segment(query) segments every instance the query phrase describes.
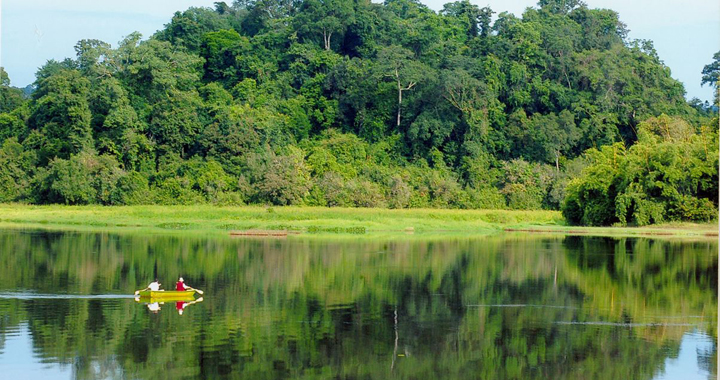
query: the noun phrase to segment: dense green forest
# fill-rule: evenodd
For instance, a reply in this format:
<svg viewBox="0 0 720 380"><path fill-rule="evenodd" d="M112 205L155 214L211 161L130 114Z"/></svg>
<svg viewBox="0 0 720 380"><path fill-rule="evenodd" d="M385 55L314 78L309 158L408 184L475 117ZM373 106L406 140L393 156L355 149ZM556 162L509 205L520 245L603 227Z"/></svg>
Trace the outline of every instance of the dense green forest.
<svg viewBox="0 0 720 380"><path fill-rule="evenodd" d="M710 119L714 108L695 99L687 103L683 85L672 77L649 41L628 40L626 27L613 10L591 9L580 1L542 0L519 17L462 1L447 4L438 14L415 0L389 0L380 5L364 0L245 0L177 12L165 27L145 41L137 32L127 36L115 47L98 40L81 40L75 47L77 57L60 62L51 60L38 70L30 98L11 85L3 70L0 94L0 202L87 204L298 204L319 206L562 209L570 222L589 224L642 224L672 220L716 220L718 195L718 122ZM720 52L703 72L703 83L718 86Z"/></svg>

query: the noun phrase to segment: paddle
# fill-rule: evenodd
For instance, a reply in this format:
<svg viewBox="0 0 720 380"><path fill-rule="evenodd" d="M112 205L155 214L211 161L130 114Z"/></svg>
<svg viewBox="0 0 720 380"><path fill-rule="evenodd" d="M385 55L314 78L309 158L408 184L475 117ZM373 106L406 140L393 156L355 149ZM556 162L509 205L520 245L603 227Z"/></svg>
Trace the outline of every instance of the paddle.
<svg viewBox="0 0 720 380"><path fill-rule="evenodd" d="M201 290L192 288L193 287L185 286L187 289L192 290L198 293L198 294L202 295L205 293Z"/></svg>
<svg viewBox="0 0 720 380"><path fill-rule="evenodd" d="M201 302L203 301L203 297L199 297L199 298L193 301L189 302L186 303L186 306L189 305Z"/></svg>

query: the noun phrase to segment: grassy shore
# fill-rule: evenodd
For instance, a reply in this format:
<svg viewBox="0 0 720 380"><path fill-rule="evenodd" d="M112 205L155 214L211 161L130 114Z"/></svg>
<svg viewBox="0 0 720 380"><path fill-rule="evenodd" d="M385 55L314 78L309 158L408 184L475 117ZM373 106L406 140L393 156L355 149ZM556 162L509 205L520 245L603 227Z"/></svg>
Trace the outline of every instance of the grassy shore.
<svg viewBox="0 0 720 380"><path fill-rule="evenodd" d="M233 230L246 230L251 229L300 231L303 235L322 234L358 234L369 235L413 232L415 234L443 233L483 234L505 231L545 233L563 233L599 235L713 236L717 236L717 224L680 224L634 228L594 228L566 226L561 214L556 211L464 210L418 209L403 210L305 207L218 207L205 205L191 206L63 206L59 205L43 206L0 204L0 228L23 228L144 231L157 232L188 232L226 234Z"/></svg>

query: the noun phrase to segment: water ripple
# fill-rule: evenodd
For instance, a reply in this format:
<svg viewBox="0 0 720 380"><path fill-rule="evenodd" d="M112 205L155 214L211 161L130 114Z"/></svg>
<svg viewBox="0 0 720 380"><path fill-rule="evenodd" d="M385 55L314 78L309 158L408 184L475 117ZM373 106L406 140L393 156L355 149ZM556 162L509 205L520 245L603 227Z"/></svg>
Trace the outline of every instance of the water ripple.
<svg viewBox="0 0 720 380"><path fill-rule="evenodd" d="M591 321L582 322L576 321L555 321L554 324L567 325L594 325L603 326L626 327L663 327L667 326L674 327L690 327L697 326L697 324L685 323L633 323L613 322Z"/></svg>
<svg viewBox="0 0 720 380"><path fill-rule="evenodd" d="M5 292L0 294L0 299L19 299L23 300L44 299L131 299L135 297L133 295L117 294L80 295L78 294L42 294L36 293L14 292Z"/></svg>

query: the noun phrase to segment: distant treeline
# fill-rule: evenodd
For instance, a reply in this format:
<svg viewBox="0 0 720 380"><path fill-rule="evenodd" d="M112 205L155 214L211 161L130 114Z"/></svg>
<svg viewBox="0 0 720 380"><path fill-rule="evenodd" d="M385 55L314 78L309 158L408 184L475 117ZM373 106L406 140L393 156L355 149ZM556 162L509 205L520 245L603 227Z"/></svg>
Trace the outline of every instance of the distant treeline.
<svg viewBox="0 0 720 380"><path fill-rule="evenodd" d="M549 209L563 209L569 221L587 224L644 224L669 220L708 220L717 218L718 170L717 119L711 120L712 107L697 100L685 101L683 84L673 79L649 41L628 41L626 27L612 10L590 9L580 1L542 0L519 18L503 11L492 23L494 11L464 1L449 3L438 14L414 0L390 0L381 5L363 0L248 0L177 12L170 23L146 41L133 32L114 48L99 40L81 40L75 47L78 57L60 62L51 60L38 70L30 97L12 86L3 70L0 97L0 202L91 204L298 204L330 206ZM703 70L703 82L717 86L720 56Z"/></svg>

